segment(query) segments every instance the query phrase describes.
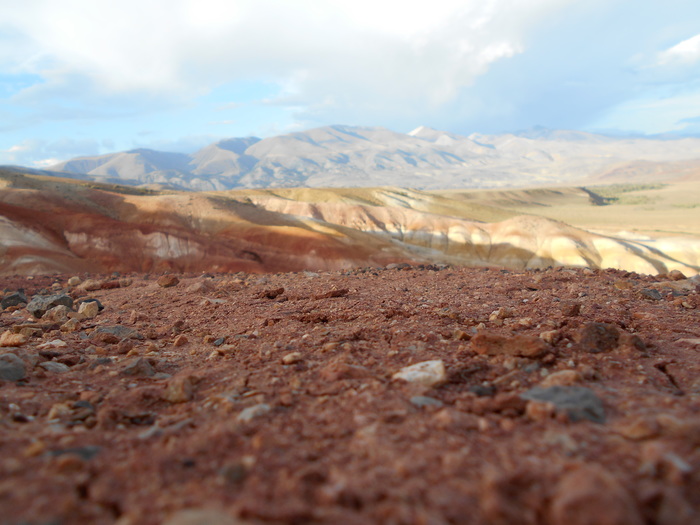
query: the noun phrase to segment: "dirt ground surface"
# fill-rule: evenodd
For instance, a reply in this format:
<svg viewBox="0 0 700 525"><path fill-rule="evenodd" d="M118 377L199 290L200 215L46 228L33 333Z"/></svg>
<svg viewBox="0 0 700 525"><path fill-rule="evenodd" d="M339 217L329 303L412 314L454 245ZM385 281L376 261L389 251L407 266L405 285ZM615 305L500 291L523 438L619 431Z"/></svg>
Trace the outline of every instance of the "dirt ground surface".
<svg viewBox="0 0 700 525"><path fill-rule="evenodd" d="M287 274L50 276L0 278L4 294L0 328L0 524L160 524L172 525L257 523L400 524L590 524L615 525L700 523L700 281L677 274L651 277L613 270L559 269L516 272L495 269L394 265L340 272Z"/></svg>

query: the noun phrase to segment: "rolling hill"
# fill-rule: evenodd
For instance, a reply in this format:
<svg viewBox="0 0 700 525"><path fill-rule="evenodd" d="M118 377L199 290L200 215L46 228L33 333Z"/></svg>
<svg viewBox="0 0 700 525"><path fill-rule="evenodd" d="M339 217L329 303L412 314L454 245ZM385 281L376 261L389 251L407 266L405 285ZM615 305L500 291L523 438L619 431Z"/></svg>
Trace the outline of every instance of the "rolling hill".
<svg viewBox="0 0 700 525"><path fill-rule="evenodd" d="M270 272L342 269L398 263L430 264L439 263L473 266L496 266L517 269L563 266L611 268L654 274L677 269L691 276L700 270L700 233L677 231L662 238L589 231L560 221L556 215L577 205L584 215L597 217L625 205L597 206L590 198L591 189L567 188L478 192L430 192L387 187L380 188L241 190L202 192L158 191L0 170L0 274L140 272ZM697 217L700 206L685 209L687 216Z"/></svg>

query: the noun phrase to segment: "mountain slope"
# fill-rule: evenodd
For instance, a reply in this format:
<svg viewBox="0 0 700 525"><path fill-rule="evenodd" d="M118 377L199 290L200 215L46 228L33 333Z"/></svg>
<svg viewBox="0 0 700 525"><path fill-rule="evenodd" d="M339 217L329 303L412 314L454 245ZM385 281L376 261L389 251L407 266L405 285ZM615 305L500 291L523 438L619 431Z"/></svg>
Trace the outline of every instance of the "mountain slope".
<svg viewBox="0 0 700 525"><path fill-rule="evenodd" d="M293 187L364 187L388 185L421 189L485 188L567 183L599 178L613 182L620 178L648 181L657 177L672 178L682 163L700 163L700 138L666 139L618 138L581 132L537 129L516 134L490 135L473 134L467 137L421 126L407 134L375 127L327 126L306 131L262 139L253 137L222 140L190 155L140 150L75 159L52 166L51 170L67 174L86 175L94 180L139 185L158 184L186 190L221 190L238 188ZM657 166L650 171L649 162Z"/></svg>
<svg viewBox="0 0 700 525"><path fill-rule="evenodd" d="M442 263L471 266L495 266L523 269L565 265L598 268L614 267L641 273L665 273L675 268L691 276L700 270L700 242L697 238L663 244L594 233L552 219L497 205L501 198L491 198L491 204L467 199L462 193L437 195L422 191L388 188L241 190L213 193L161 192L4 171L0 170L0 273L19 274L63 272L158 272L166 270L186 272L270 272L344 269L361 266L384 266L393 262ZM537 192L537 199L575 198L586 192L572 189L568 192ZM527 198L525 194L507 200L515 204Z"/></svg>

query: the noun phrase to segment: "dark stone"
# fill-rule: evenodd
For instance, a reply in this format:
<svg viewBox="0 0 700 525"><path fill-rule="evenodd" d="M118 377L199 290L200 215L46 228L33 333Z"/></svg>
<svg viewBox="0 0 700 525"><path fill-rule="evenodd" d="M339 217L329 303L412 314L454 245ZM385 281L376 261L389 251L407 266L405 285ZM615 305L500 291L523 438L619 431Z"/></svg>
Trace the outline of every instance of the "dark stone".
<svg viewBox="0 0 700 525"><path fill-rule="evenodd" d="M546 388L538 387L529 390L521 395L522 398L528 400L553 403L557 410L565 412L571 421L578 421L586 419L601 424L605 422L605 411L601 400L592 390L586 387L574 386L568 387L556 386Z"/></svg>
<svg viewBox="0 0 700 525"><path fill-rule="evenodd" d="M10 294L2 298L0 305L3 310L11 307L30 303L27 297L21 290Z"/></svg>
<svg viewBox="0 0 700 525"><path fill-rule="evenodd" d="M69 295L63 294L59 294L55 295L35 295L27 305L27 310L37 318L41 318L48 310L57 306L63 305L69 308L73 308L74 301Z"/></svg>
<svg viewBox="0 0 700 525"><path fill-rule="evenodd" d="M23 361L17 356L11 353L8 353L0 355L0 380L11 381L18 381L24 379L26 376L26 369Z"/></svg>
<svg viewBox="0 0 700 525"><path fill-rule="evenodd" d="M475 394L479 397L490 397L494 396L496 392L496 388L494 386L474 385L469 387L469 391Z"/></svg>
<svg viewBox="0 0 700 525"><path fill-rule="evenodd" d="M652 289L644 289L640 290L639 294L646 299L651 300L660 300L663 298L661 294L658 290Z"/></svg>
<svg viewBox="0 0 700 525"><path fill-rule="evenodd" d="M90 336L94 338L101 339L103 333L104 334L114 336L117 340L116 342L123 339L144 339L137 331L122 325L114 325L112 326L100 326L94 329Z"/></svg>
<svg viewBox="0 0 700 525"><path fill-rule="evenodd" d="M576 336L576 340L579 345L581 350L591 353L598 353L613 350L618 346L620 338L620 332L616 326L609 324L592 322L594 323L588 323L582 327Z"/></svg>
<svg viewBox="0 0 700 525"><path fill-rule="evenodd" d="M131 424L139 426L148 426L154 423L156 418L153 414L149 413L143 413L139 414L127 415L126 418Z"/></svg>
<svg viewBox="0 0 700 525"><path fill-rule="evenodd" d="M98 366L102 365L104 366L113 364L113 360L111 358L107 357L99 357L92 362L88 368L92 370Z"/></svg>
<svg viewBox="0 0 700 525"><path fill-rule="evenodd" d="M140 376L151 376L155 375L155 371L152 365L146 359L142 358L136 358L130 362L122 369L121 374L125 375Z"/></svg>
<svg viewBox="0 0 700 525"><path fill-rule="evenodd" d="M244 481L248 474L248 470L243 463L235 463L230 465L224 466L219 472L220 476L227 482L232 484L236 484L240 483Z"/></svg>

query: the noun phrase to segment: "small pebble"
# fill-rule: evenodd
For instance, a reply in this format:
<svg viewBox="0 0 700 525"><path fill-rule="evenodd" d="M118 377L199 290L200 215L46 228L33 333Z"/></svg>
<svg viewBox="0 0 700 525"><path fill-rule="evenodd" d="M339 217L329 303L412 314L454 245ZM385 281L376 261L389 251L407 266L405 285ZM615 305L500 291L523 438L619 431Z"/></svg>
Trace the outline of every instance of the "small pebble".
<svg viewBox="0 0 700 525"><path fill-rule="evenodd" d="M156 373L154 369L147 359L143 358L136 358L130 362L122 369L121 373L122 375L143 376L152 376Z"/></svg>
<svg viewBox="0 0 700 525"><path fill-rule="evenodd" d="M442 401L431 397L425 396L414 396L410 399L410 403L418 407L425 407L429 406L438 407L442 407L443 405Z"/></svg>
<svg viewBox="0 0 700 525"><path fill-rule="evenodd" d="M173 345L176 347L180 347L185 345L189 342L188 338L185 335L181 334L174 338Z"/></svg>
<svg viewBox="0 0 700 525"><path fill-rule="evenodd" d="M303 355L299 352L291 352L293 353L286 354L282 359L283 364L288 365L294 364L302 361L303 359Z"/></svg>
<svg viewBox="0 0 700 525"><path fill-rule="evenodd" d="M261 404L254 405L243 410L239 414L237 418L238 422L247 422L252 420L265 414L271 411L271 406L265 403L259 403Z"/></svg>
<svg viewBox="0 0 700 525"><path fill-rule="evenodd" d="M79 315L83 318L87 319L91 319L97 316L99 312L99 304L95 301L90 301L81 303L78 310Z"/></svg>
<svg viewBox="0 0 700 525"><path fill-rule="evenodd" d="M560 370L562 371L553 372L543 380L539 385L543 387L560 386L571 386L583 382L583 378L580 373L574 370Z"/></svg>
<svg viewBox="0 0 700 525"><path fill-rule="evenodd" d="M0 347L16 347L24 345L28 341L28 337L26 335L18 333L14 333L10 331L6 331L0 335Z"/></svg>
<svg viewBox="0 0 700 525"><path fill-rule="evenodd" d="M158 278L157 282L158 286L165 288L173 287L179 284L179 279L175 276L169 275L165 275Z"/></svg>
<svg viewBox="0 0 700 525"><path fill-rule="evenodd" d="M393 379L400 379L410 383L414 383L429 387L435 387L446 382L447 378L444 364L442 360L434 360L430 361L426 361L405 367L393 375Z"/></svg>
<svg viewBox="0 0 700 525"><path fill-rule="evenodd" d="M46 361L39 364L39 367L43 368L47 372L58 374L66 372L70 370L70 367L65 364L52 361Z"/></svg>
<svg viewBox="0 0 700 525"><path fill-rule="evenodd" d="M602 401L591 389L585 387L575 386L554 386L546 388L538 387L529 390L519 396L524 399L532 401L545 402L550 402L560 411L566 414L572 422L579 421L585 419L601 424L605 422L605 412Z"/></svg>
<svg viewBox="0 0 700 525"><path fill-rule="evenodd" d="M163 399L172 403L183 403L192 400L194 396L194 389L197 379L194 375L181 375L173 378L168 381L166 388L163 394Z"/></svg>

